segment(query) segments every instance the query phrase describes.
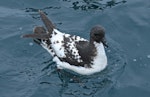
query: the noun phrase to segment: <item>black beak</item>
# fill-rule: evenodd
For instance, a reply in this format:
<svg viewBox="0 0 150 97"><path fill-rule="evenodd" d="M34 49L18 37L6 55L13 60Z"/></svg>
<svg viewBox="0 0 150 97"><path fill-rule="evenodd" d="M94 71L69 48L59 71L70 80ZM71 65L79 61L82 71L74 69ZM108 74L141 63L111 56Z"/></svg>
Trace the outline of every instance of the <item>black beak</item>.
<svg viewBox="0 0 150 97"><path fill-rule="evenodd" d="M102 41L103 45L108 48L108 46L105 38L103 38Z"/></svg>

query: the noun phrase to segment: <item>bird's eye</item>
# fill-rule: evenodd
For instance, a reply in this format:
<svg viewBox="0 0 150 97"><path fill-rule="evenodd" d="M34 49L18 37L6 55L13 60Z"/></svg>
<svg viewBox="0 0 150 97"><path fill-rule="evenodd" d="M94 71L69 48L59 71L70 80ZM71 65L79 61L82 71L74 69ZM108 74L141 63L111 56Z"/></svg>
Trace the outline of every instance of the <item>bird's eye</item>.
<svg viewBox="0 0 150 97"><path fill-rule="evenodd" d="M98 36L100 34L94 33L94 36Z"/></svg>

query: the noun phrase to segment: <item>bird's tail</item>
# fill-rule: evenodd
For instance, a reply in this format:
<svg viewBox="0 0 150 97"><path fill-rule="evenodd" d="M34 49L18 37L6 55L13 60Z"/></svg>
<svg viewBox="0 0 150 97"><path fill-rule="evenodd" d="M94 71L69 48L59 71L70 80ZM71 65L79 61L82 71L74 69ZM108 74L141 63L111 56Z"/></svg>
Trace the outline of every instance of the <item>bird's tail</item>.
<svg viewBox="0 0 150 97"><path fill-rule="evenodd" d="M47 29L47 32L46 29L44 27L40 27L40 26L35 27L33 31L35 33L23 35L20 37L27 38L31 38L44 39L48 39L50 37L50 33L51 34L55 27L53 24L48 18L43 11L39 10L39 13L42 20Z"/></svg>

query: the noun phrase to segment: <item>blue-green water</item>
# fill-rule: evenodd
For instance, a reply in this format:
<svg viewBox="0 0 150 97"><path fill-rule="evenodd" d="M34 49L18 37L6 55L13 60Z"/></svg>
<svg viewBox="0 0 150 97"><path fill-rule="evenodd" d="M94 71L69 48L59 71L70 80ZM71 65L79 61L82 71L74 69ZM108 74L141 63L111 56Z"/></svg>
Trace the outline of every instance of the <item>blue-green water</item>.
<svg viewBox="0 0 150 97"><path fill-rule="evenodd" d="M89 0L1 0L0 3L0 97L149 97L150 95L150 31L150 5L149 0ZM31 33L34 26L39 25L43 25L41 21L37 12L39 9L43 10L58 28L62 31L72 34L78 35L85 38L89 39L89 31L91 27L97 24L100 24L105 27L106 31L106 36L109 46L106 50L108 58L108 67L102 72L89 76L83 76L71 73L67 71L62 70L60 73L56 71L56 64L51 61L52 58L43 48L36 44L30 39L23 39L19 37L24 34Z"/></svg>

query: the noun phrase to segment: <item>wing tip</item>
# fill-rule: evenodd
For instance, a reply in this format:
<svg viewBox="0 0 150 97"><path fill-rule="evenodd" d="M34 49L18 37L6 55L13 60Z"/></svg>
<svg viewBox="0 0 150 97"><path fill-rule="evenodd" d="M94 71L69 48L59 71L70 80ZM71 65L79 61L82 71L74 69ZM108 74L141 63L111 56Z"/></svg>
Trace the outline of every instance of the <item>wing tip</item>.
<svg viewBox="0 0 150 97"><path fill-rule="evenodd" d="M50 34L52 32L55 27L51 20L50 20L42 10L40 10L38 11L42 20L46 27Z"/></svg>

